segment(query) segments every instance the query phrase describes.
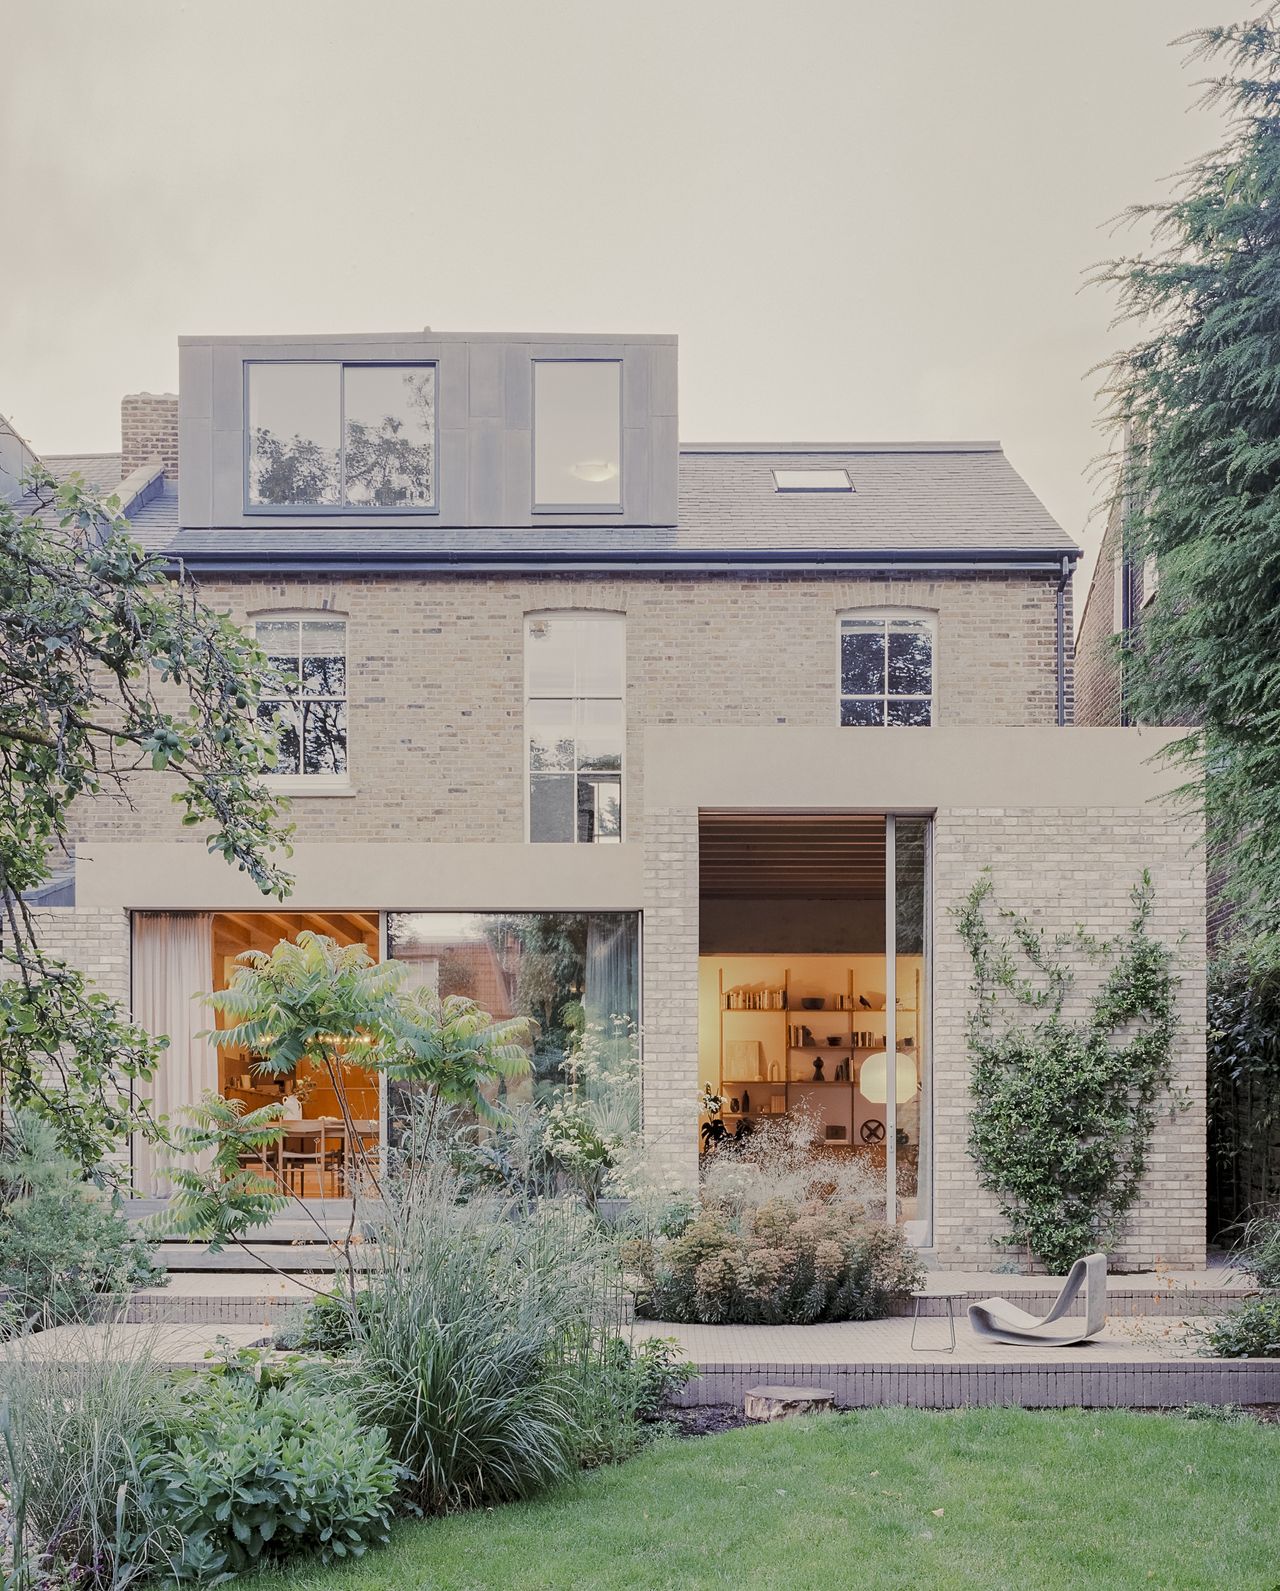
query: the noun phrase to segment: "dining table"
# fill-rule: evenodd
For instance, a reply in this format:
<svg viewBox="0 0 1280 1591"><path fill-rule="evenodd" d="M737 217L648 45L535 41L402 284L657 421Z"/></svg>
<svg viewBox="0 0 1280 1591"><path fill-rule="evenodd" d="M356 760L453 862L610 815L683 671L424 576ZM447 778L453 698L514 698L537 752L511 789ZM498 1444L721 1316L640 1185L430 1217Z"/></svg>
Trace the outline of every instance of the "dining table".
<svg viewBox="0 0 1280 1591"><path fill-rule="evenodd" d="M285 1147L291 1141L303 1141L305 1152L318 1154L317 1169L327 1176L328 1156L331 1148L337 1152L339 1183L346 1184L352 1162L361 1151L378 1144L380 1137L380 1122L376 1119L351 1120L350 1126L340 1117L285 1119L281 1124L284 1130L275 1147L274 1153L276 1174L283 1184Z"/></svg>

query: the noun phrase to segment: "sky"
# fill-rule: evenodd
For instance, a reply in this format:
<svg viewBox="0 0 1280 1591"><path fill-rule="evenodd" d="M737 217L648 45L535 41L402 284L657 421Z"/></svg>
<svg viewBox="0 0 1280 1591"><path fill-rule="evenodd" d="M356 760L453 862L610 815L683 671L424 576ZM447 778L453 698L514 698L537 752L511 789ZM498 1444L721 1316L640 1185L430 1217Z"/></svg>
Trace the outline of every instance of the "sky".
<svg viewBox="0 0 1280 1591"><path fill-rule="evenodd" d="M122 394L176 389L178 335L411 330L678 333L684 441L994 439L1090 558L1101 534L1088 469L1103 443L1093 366L1133 334L1111 330L1112 301L1084 284L1092 264L1141 241L1107 226L1128 204L1166 196L1176 172L1220 139L1217 117L1195 107L1194 77L1175 36L1249 11L1242 0L881 0L4 0L0 81L0 408L43 453L117 449Z"/></svg>

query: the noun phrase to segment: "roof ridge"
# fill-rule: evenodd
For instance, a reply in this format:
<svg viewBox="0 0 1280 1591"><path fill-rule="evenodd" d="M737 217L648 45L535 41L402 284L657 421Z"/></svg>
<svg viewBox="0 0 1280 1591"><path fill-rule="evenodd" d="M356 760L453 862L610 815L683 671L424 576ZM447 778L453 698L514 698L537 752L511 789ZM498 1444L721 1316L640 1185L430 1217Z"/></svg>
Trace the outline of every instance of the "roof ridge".
<svg viewBox="0 0 1280 1591"><path fill-rule="evenodd" d="M751 455L792 454L849 455L884 453L969 453L986 452L1003 453L1003 445L997 440L965 440L905 441L899 440L860 442L701 442L681 442L678 450L683 454L728 454Z"/></svg>

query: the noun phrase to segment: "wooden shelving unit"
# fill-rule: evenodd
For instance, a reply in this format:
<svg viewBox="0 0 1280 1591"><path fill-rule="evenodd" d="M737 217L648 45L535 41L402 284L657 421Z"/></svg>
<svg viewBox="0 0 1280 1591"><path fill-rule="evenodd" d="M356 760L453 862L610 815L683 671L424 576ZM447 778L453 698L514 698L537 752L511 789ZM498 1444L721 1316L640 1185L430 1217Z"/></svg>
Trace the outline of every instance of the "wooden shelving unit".
<svg viewBox="0 0 1280 1591"><path fill-rule="evenodd" d="M781 997L781 1004L735 1004L736 999L759 990L735 985L726 989L723 966L718 970L719 1040L718 1092L726 1104L720 1115L732 1128L739 1119L766 1120L795 1108L809 1091L819 1090L825 1105L819 1114L828 1127L843 1127L844 1133L825 1141L843 1147L860 1144L859 1125L869 1119L883 1120L884 1107L863 1101L857 1087L863 1060L884 1049L887 1012L862 1005L859 998L872 998L872 990L858 987L860 977L865 979L871 957L860 957L844 966L844 990L825 994L821 1008L805 1009L794 994L790 968L782 968L782 982L768 987L766 994ZM898 1065L917 1065L920 1052L921 967L916 966L903 990L912 1003L897 1007ZM727 1063L728 1046L738 1040L757 1044L756 1076L730 1072ZM813 1076L813 1063L821 1056L828 1064L822 1077ZM831 1073L847 1060L849 1077L836 1079ZM792 1042L801 1031L809 1033L809 1041ZM729 1109L730 1101L740 1104L737 1111ZM745 1096L750 1109L740 1108Z"/></svg>

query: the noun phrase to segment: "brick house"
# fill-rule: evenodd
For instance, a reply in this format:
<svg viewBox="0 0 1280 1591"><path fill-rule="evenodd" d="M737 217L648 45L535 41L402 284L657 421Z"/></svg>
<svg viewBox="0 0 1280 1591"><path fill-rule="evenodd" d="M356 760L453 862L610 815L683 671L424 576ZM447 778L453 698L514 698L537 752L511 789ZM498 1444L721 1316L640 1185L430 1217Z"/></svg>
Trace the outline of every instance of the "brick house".
<svg viewBox="0 0 1280 1591"><path fill-rule="evenodd" d="M181 340L179 394L124 399L121 457L49 461L119 490L138 538L199 580L206 599L231 611L298 680L271 708L282 741L278 783L295 804L295 894L275 912L177 823L164 774L137 777L132 808L104 801L79 814L73 902L49 910L48 935L173 1042L156 1093L173 1110L209 1087L260 1102L250 1058L221 1057L193 1035L206 1021L191 995L225 982L236 952L314 927L408 962L410 976L537 1019L536 1068L552 1073L584 1022L642 1022L642 1123L656 1163L687 1184L697 1178L703 1089L722 1097L724 1126L805 1108L833 1154L861 1154L897 1193L895 1213L943 1265L988 1266L999 1218L967 1155L969 966L949 913L988 865L1003 899L1050 927L1118 927L1143 868L1155 880L1157 932L1185 942L1177 1087L1188 1108L1161 1119L1121 1263L1204 1261L1203 879L1186 834L1169 820L1151 730L1073 727L1071 579L1079 554L994 443L694 445L678 441L675 338L433 334ZM386 1131L387 1106L370 1079L355 1078L372 1131ZM303 1118L327 1114L322 1088L303 1102ZM138 1186L161 1191L142 1151Z"/></svg>

